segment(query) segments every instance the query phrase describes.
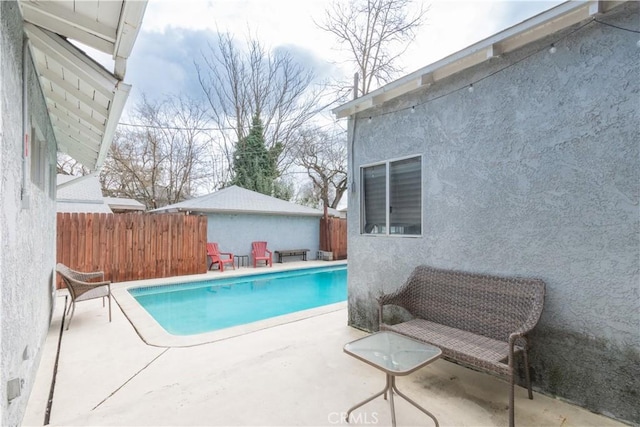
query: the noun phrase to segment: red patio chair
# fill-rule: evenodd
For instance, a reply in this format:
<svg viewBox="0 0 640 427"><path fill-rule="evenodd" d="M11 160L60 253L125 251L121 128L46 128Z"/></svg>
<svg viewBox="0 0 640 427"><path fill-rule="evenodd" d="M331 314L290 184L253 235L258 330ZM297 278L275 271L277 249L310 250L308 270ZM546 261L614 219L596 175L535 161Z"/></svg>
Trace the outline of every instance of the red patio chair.
<svg viewBox="0 0 640 427"><path fill-rule="evenodd" d="M272 266L272 251L267 249L267 242L261 241L256 242L252 242L252 253L254 268L258 267L257 266L257 261L264 260L266 266Z"/></svg>
<svg viewBox="0 0 640 427"><path fill-rule="evenodd" d="M214 264L218 263L220 272L224 272L224 264L230 263L234 270L235 269L234 260L234 254L226 252L224 253L219 250L217 243L207 243L207 254L211 259L211 263L209 267L210 271ZM221 255L227 255L229 258L222 258Z"/></svg>

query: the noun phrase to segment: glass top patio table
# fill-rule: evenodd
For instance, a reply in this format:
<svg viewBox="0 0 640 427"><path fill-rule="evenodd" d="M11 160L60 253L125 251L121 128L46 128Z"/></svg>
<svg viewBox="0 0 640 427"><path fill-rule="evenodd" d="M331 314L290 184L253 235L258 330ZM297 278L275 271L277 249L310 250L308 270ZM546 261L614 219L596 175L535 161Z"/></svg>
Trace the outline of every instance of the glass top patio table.
<svg viewBox="0 0 640 427"><path fill-rule="evenodd" d="M344 352L386 373L386 384L383 390L350 408L345 415L345 420L348 424L350 415L354 410L382 395L389 400L391 412L392 426L396 427L396 419L394 403L394 394L396 394L430 417L438 427L439 423L434 415L404 394L397 388L395 380L397 376L407 375L421 368L439 358L442 350L434 346L390 331L381 331L346 344L343 348Z"/></svg>
<svg viewBox="0 0 640 427"><path fill-rule="evenodd" d="M409 374L438 358L441 354L441 350L436 347L390 331L382 331L349 343L344 346L345 352L394 376L401 376Z"/></svg>

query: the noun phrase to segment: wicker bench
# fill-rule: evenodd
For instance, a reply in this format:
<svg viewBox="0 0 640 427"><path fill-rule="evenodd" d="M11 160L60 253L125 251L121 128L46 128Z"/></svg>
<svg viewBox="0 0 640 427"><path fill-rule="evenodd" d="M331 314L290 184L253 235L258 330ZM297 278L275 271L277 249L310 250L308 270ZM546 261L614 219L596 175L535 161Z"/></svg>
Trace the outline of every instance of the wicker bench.
<svg viewBox="0 0 640 427"><path fill-rule="evenodd" d="M276 254L278 258L278 262L280 263L284 262L282 260L283 257L298 256L302 256L302 260L305 261L307 260L307 253L310 249L290 249L286 250L281 250L275 251L275 255Z"/></svg>
<svg viewBox="0 0 640 427"><path fill-rule="evenodd" d="M515 353L522 353L529 399L533 398L530 381L527 352L528 341L526 335L538 323L543 307L545 284L541 280L533 279L500 277L437 269L426 266L418 266L404 284L397 291L378 297L380 329L393 331L438 346L444 358L467 366L507 377L510 383L509 412L509 426L514 427L514 389ZM404 307L414 319L391 325L383 323L384 305L392 305Z"/></svg>

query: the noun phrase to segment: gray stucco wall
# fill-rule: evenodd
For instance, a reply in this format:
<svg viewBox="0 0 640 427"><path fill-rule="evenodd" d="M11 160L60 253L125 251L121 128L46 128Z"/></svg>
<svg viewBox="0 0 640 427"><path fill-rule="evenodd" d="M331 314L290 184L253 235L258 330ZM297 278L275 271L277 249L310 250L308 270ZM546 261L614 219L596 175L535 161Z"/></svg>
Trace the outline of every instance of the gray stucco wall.
<svg viewBox="0 0 640 427"><path fill-rule="evenodd" d="M349 160L355 165L356 190L349 193L349 324L368 330L377 329L376 295L398 288L417 264L495 274L539 277L547 282L547 296L542 320L532 335L532 378L537 389L569 400L615 418L640 423L639 185L640 181L640 50L637 46L638 34L593 22L580 29L574 28L480 65L432 86L428 91L409 95L361 114L355 122L355 137ZM360 165L416 154L423 154L423 235L417 239L360 235ZM631 2L598 19L638 31L638 2ZM548 49L554 41L558 51L552 55ZM351 119L349 139L353 136L354 123ZM466 90L473 81L474 92Z"/></svg>
<svg viewBox="0 0 640 427"><path fill-rule="evenodd" d="M268 250L275 251L281 249L309 249L308 256L309 261L316 258L319 247L319 229L320 217L237 214L208 214L208 242L218 242L221 251L230 252L236 255L251 255L251 242L256 241L268 241ZM284 262L301 259L294 257L283 258ZM274 262L278 261L274 253Z"/></svg>
<svg viewBox="0 0 640 427"><path fill-rule="evenodd" d="M53 270L55 263L55 204L50 185L50 174L46 171L43 189L32 184L28 174L27 185L30 202L28 208L23 208L21 203L22 155L22 21L16 1L1 1L0 6L0 62L2 66L0 88L2 122L0 128L2 177L0 189L0 284L1 359L0 366L0 425L7 426L20 425L22 420L41 355L41 349L47 334L53 302ZM42 95L34 73L33 64L29 60L29 107L31 118L31 125L38 128L44 140L48 142L47 158L50 163L49 167L55 167L55 143ZM10 403L7 402L7 380L18 378L22 383L21 395Z"/></svg>

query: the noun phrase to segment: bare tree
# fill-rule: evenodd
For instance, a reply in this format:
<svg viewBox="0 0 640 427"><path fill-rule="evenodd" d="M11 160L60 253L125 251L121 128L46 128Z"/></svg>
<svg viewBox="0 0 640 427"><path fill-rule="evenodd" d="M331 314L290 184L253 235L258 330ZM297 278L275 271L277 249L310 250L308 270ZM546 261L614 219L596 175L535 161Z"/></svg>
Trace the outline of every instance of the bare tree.
<svg viewBox="0 0 640 427"><path fill-rule="evenodd" d="M81 176L87 175L91 172L86 167L76 160L70 156L62 153L57 154L57 174Z"/></svg>
<svg viewBox="0 0 640 427"><path fill-rule="evenodd" d="M217 45L209 47L209 52L203 54L203 64L196 63L199 80L208 100L212 119L220 130L219 148L229 160L233 159L236 144L248 135L253 117L258 116L263 120L265 144L268 150L281 143L282 149L277 165L279 172L285 171L291 164L293 157L289 151L296 145L297 130L308 122L323 107L319 107L320 91L314 89L315 75L313 71L296 62L286 50L267 51L259 41L252 39L248 40L246 51L239 47L232 36L228 34L222 34Z"/></svg>
<svg viewBox="0 0 640 427"><path fill-rule="evenodd" d="M372 90L372 83L379 85L387 83L401 71L396 65L397 59L404 53L415 36L417 30L425 21L428 8L421 7L413 14L408 13L413 0L351 0L347 3L341 0L335 0L325 12L323 23L315 23L319 28L333 34L339 43L351 56L351 60L359 76L356 97L366 94Z"/></svg>
<svg viewBox="0 0 640 427"><path fill-rule="evenodd" d="M300 132L301 136L296 158L296 163L301 167L305 168L312 184L312 188L303 189L302 202L319 208L324 207L336 208L347 188L347 157L346 136L344 132L338 133L329 133L317 128L308 128ZM316 204L321 201L321 205Z"/></svg>
<svg viewBox="0 0 640 427"><path fill-rule="evenodd" d="M200 187L206 184L206 180L211 176L212 164L207 157L210 152L209 139L205 132L206 112L202 106L190 100L179 98L169 98L161 102L152 103L144 97L138 106L134 115L132 125L119 128L100 176L104 195L132 198L144 203L148 208L157 208L193 197Z"/></svg>

